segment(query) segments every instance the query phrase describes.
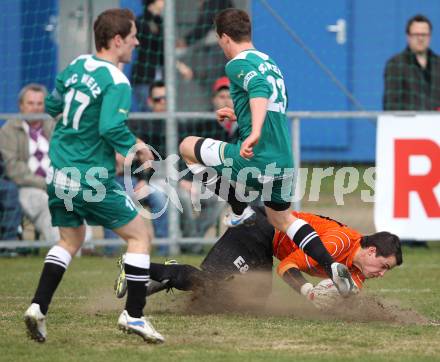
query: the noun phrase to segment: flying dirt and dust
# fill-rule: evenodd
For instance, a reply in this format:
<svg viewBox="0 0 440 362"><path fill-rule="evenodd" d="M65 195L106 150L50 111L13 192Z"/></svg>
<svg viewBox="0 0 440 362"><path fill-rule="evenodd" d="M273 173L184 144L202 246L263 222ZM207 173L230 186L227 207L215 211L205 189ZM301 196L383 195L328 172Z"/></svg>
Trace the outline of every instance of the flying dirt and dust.
<svg viewBox="0 0 440 362"><path fill-rule="evenodd" d="M302 297L296 293L289 290L287 294L281 290L276 289L271 292L272 275L267 273L252 273L244 276L238 275L221 283L208 293L194 293L186 305L186 311L193 313L225 313L230 312L266 316L289 316L301 319L332 320L340 320L356 322L366 322L379 321L400 324L411 324L426 325L432 323L429 319L410 309L401 308L393 302L387 301L373 295L362 293L346 299L342 298L337 307L325 311L319 311Z"/></svg>
<svg viewBox="0 0 440 362"><path fill-rule="evenodd" d="M412 309L402 308L395 303L364 292L346 299L342 298L337 307L326 311L320 311L295 292L284 288L272 288L272 273L248 273L244 275L236 275L225 281L205 285L204 291L179 293L174 298L161 292L148 298L147 309L148 313L201 314L236 313L258 316L286 316L304 320L341 320L349 322L385 322L406 325L410 324L423 325L438 323L430 320ZM84 306L86 312L97 315L112 311L120 311L125 301L116 298L110 289L105 291L96 291L96 296L90 296Z"/></svg>

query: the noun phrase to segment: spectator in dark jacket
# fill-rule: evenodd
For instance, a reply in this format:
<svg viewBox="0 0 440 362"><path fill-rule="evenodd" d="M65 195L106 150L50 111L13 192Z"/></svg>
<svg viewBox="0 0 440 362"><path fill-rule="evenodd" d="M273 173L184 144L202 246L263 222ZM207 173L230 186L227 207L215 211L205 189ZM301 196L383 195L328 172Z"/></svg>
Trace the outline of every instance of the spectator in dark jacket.
<svg viewBox="0 0 440 362"><path fill-rule="evenodd" d="M401 111L408 110L421 111L440 110L440 58L429 48L432 31L432 25L429 19L422 15L416 15L408 20L406 28L407 40L407 48L402 52L394 56L387 62L384 75L385 81L384 106L384 110L394 110ZM407 240L402 240L402 245L415 246L422 246L427 247L427 243L423 241Z"/></svg>
<svg viewBox="0 0 440 362"><path fill-rule="evenodd" d="M162 14L164 6L164 0L144 0L144 10L142 15L138 17L136 21L139 43L137 58L132 69L132 82L135 99L134 110L141 111L150 111L147 103L149 87L156 80L160 80L164 79L164 44L163 21ZM176 67L180 75L185 79L191 79L193 75L191 69L181 62L177 61Z"/></svg>
<svg viewBox="0 0 440 362"><path fill-rule="evenodd" d="M387 62L385 70L385 79L384 110L413 110L418 111L440 110L440 58L429 48L432 31L432 25L429 19L422 15L416 15L409 20L406 27L407 39L407 48L402 52L394 56Z"/></svg>
<svg viewBox="0 0 440 362"><path fill-rule="evenodd" d="M178 43L178 47L183 47L190 46L197 42L206 36L213 28L213 23L215 15L222 10L235 7L232 0L199 0L199 9L197 19L193 26L186 34L183 39L179 39Z"/></svg>
<svg viewBox="0 0 440 362"><path fill-rule="evenodd" d="M232 0L199 0L197 1L188 1L183 5L179 6L187 12L182 12L182 15L177 14L178 23L180 18L180 25L177 32L181 34L176 45L179 50L178 55L180 59L190 66L193 71L193 81L189 84L180 85L177 92L177 104L178 110L187 111L208 111L209 99L212 82L224 74L224 67L226 63L226 59L222 51L218 46L217 41L216 34L214 30L214 18L217 13L227 8L233 8L234 4ZM197 10L197 15L193 22L189 23L187 19L189 11L193 13Z"/></svg>

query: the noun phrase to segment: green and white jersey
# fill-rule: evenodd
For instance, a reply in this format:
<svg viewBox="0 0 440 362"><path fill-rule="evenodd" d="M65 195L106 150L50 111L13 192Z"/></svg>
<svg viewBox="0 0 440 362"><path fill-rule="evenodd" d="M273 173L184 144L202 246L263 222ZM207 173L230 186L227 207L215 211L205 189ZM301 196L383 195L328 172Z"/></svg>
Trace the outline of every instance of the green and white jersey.
<svg viewBox="0 0 440 362"><path fill-rule="evenodd" d="M45 100L46 110L51 116L55 117L62 113L62 117L57 123L51 140L49 154L53 168L58 170L67 167L73 167L78 169L81 175L81 183L84 183L86 172L95 167L102 167L108 171L108 175L94 175L103 182L107 179L113 179L115 172L115 151L125 156L130 148L136 143L136 138L127 127L126 122L131 104L131 87L128 79L115 65L92 55L82 55L72 61L70 65L56 77L56 88Z"/></svg>
<svg viewBox="0 0 440 362"><path fill-rule="evenodd" d="M254 49L241 52L224 67L231 84L230 92L234 105L234 110L237 117L240 141L244 141L252 131L252 120L250 106L250 99L259 97L268 98L267 114L264 122L260 139L254 150L255 157L261 160L271 160L276 161L287 166L291 161L291 146L287 124L286 110L287 106L287 96L282 73L273 60L267 55ZM286 162L279 162L281 157Z"/></svg>

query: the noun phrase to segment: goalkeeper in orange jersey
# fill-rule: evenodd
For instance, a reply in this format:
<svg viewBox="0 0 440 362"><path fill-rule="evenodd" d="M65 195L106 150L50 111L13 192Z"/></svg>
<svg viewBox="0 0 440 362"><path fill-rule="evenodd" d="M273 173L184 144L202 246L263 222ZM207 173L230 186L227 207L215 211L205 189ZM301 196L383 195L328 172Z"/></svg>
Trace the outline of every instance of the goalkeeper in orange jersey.
<svg viewBox="0 0 440 362"><path fill-rule="evenodd" d="M242 226L228 229L212 248L198 269L190 265L162 264L152 263L150 269L151 284L147 288L149 295L164 289L175 288L181 290L199 290L205 288L216 290L215 283L230 279L236 273L265 272L271 276L273 266L273 256L280 260L277 270L280 277L299 293L303 295L319 308L325 308L327 303L338 294L336 288L329 288L330 299L321 285L314 286L304 278L303 273L327 279L326 271L313 259L305 253L283 233L274 229L267 220L263 209L254 207L257 217L256 223L251 226ZM306 221L316 230L324 245L335 261L346 265L359 290L365 279L381 277L389 270L402 263L402 255L399 237L388 232L381 232L365 236L343 224L328 217L292 211L295 217ZM115 288L121 298L124 293L123 275L120 275ZM271 288L264 287L262 293L270 294Z"/></svg>

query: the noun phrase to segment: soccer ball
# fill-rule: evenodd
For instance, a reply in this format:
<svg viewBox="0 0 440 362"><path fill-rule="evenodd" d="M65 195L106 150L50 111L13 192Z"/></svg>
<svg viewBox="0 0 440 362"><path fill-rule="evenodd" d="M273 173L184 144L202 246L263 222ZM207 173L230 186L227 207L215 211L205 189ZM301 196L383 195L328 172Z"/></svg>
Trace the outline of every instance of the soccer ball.
<svg viewBox="0 0 440 362"><path fill-rule="evenodd" d="M327 278L329 279L323 279L314 287L322 290L326 293L330 294L335 293L339 294L338 290L337 289L332 280L333 279Z"/></svg>
<svg viewBox="0 0 440 362"><path fill-rule="evenodd" d="M334 307L341 301L341 297L336 287L331 279L324 279L317 284L308 294L308 298L313 304L317 308L321 310L329 309Z"/></svg>

